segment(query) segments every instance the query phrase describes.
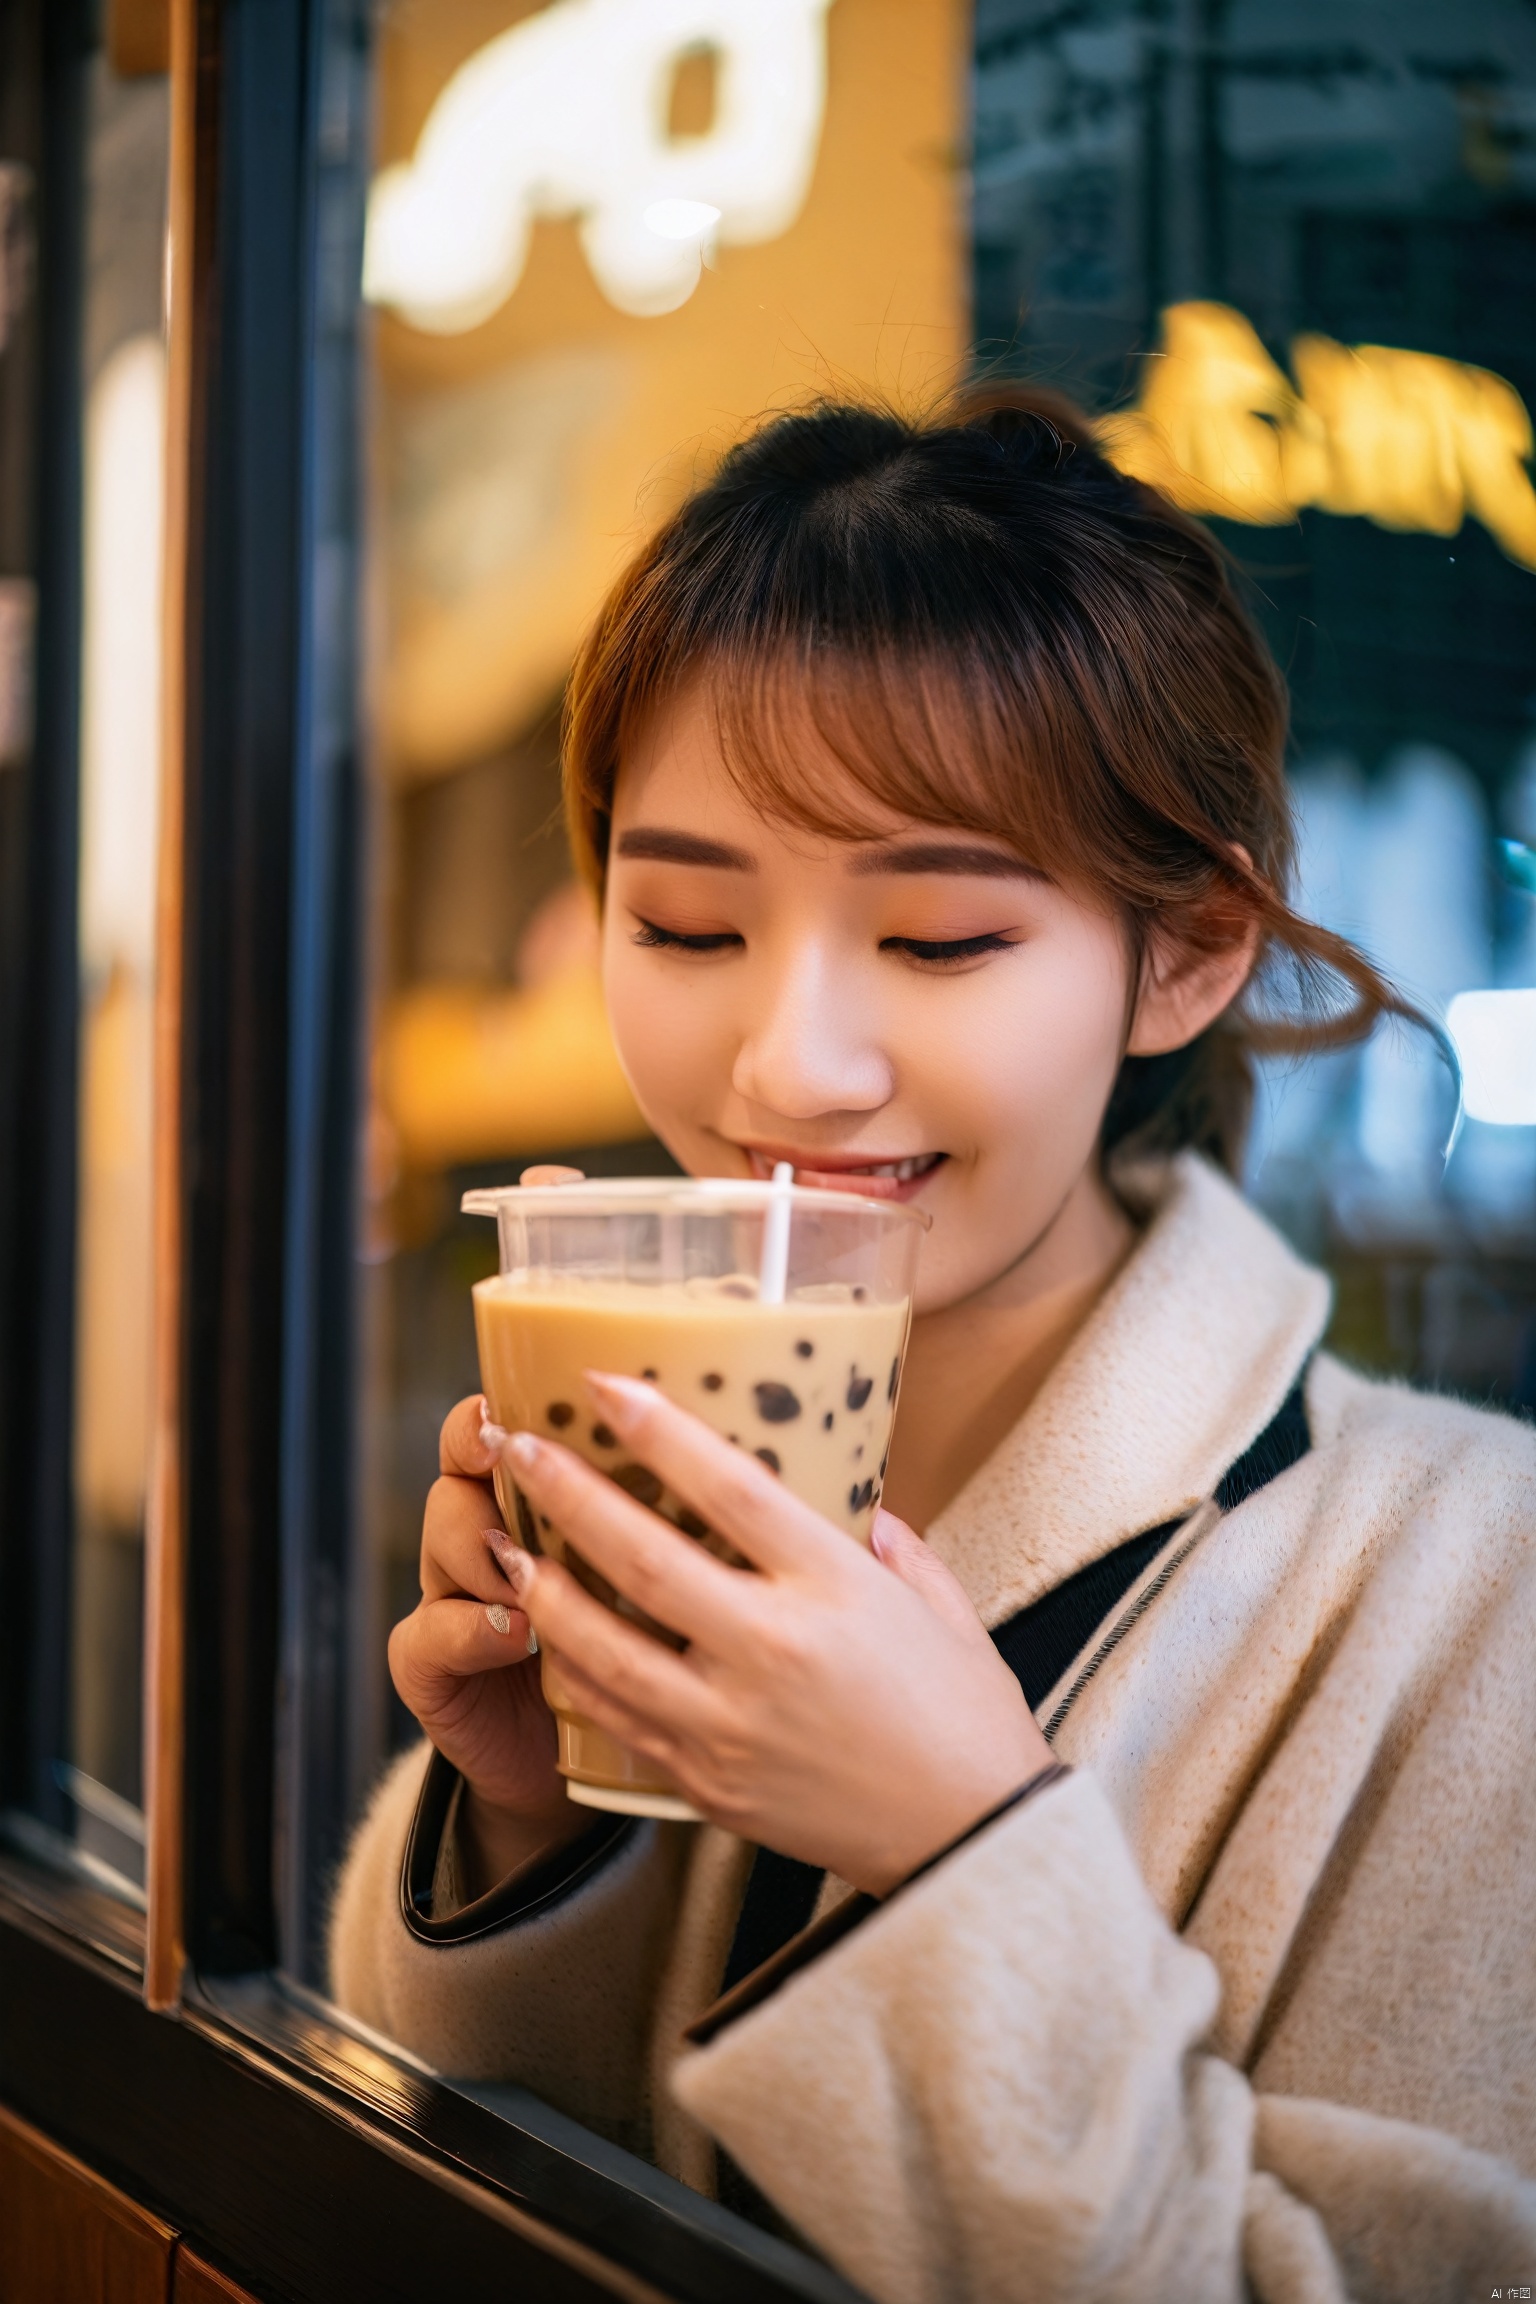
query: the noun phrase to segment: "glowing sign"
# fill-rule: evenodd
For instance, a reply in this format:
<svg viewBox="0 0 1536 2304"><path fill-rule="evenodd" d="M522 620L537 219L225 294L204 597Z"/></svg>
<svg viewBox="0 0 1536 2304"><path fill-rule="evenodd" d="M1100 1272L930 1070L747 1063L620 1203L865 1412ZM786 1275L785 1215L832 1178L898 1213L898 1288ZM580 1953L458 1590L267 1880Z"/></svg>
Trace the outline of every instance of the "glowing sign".
<svg viewBox="0 0 1536 2304"><path fill-rule="evenodd" d="M1295 383L1273 362L1247 318L1226 306L1204 302L1175 305L1163 313L1164 350L1145 361L1138 405L1100 426L1107 452L1120 468L1156 484L1186 509L1259 525L1283 524L1302 506L1365 517L1386 528L1453 536L1468 512L1485 526L1512 560L1536 569L1536 496L1527 467L1533 446L1531 419L1513 387L1491 372L1427 354L1371 345L1350 348L1322 336L1301 336L1290 348Z"/></svg>
<svg viewBox="0 0 1536 2304"><path fill-rule="evenodd" d="M1471 1118L1499 1125L1536 1125L1536 989L1463 991L1451 1001L1446 1022L1462 1065L1466 1111Z"/></svg>
<svg viewBox="0 0 1536 2304"><path fill-rule="evenodd" d="M454 73L435 101L410 162L384 169L371 187L364 257L364 294L425 330L452 334L483 322L512 293L522 275L534 217L577 217L583 250L602 291L620 309L645 316L666 313L689 299L715 242L760 243L785 232L803 205L819 145L825 94L825 0L556 0L480 48ZM672 136L668 105L680 64L702 53L714 61L714 118L702 135Z"/></svg>

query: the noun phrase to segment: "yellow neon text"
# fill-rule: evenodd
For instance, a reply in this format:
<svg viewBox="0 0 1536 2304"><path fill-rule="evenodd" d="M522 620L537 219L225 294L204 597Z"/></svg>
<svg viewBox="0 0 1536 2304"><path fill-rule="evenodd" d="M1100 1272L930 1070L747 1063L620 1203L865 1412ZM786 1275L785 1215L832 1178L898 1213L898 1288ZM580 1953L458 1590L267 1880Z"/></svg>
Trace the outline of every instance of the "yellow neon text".
<svg viewBox="0 0 1536 2304"><path fill-rule="evenodd" d="M1290 347L1295 382L1273 361L1246 317L1223 304L1189 301L1164 311L1162 350L1144 360L1138 404L1099 426L1108 456L1120 469L1157 485L1184 509L1258 525L1283 525L1303 506L1367 518L1388 529L1454 536L1469 513L1489 531L1510 559L1536 570L1536 494L1527 468L1533 448L1531 419L1514 388L1491 372L1441 357L1375 345L1348 347L1320 335L1301 335Z"/></svg>

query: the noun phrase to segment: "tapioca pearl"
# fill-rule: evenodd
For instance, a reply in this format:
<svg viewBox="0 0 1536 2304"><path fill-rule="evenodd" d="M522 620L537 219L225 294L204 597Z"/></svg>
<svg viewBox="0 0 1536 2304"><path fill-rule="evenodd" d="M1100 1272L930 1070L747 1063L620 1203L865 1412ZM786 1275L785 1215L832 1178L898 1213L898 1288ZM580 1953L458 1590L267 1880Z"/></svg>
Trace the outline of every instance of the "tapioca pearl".
<svg viewBox="0 0 1536 2304"><path fill-rule="evenodd" d="M900 1357L896 1356L892 1360L888 1383L887 1394L887 1402L894 1402L898 1385L900 1370Z"/></svg>
<svg viewBox="0 0 1536 2304"><path fill-rule="evenodd" d="M827 1411L823 1417L823 1430L829 1432L834 1428L835 1418L833 1411Z"/></svg>
<svg viewBox="0 0 1536 2304"><path fill-rule="evenodd" d="M556 1429L565 1429L574 1421L576 1412L574 1406L564 1401L556 1401L549 1404L546 1409L546 1418L549 1424Z"/></svg>
<svg viewBox="0 0 1536 2304"><path fill-rule="evenodd" d="M849 1492L848 1505L850 1511L857 1512L866 1508L872 1502L874 1490L873 1481L867 1480L861 1484L854 1485Z"/></svg>
<svg viewBox="0 0 1536 2304"><path fill-rule="evenodd" d="M703 1518L690 1508L681 1506L676 1514L677 1524L681 1531L697 1541L703 1541L709 1538L712 1533L708 1524Z"/></svg>
<svg viewBox="0 0 1536 2304"><path fill-rule="evenodd" d="M641 1371L641 1381L654 1382L659 1381L659 1372L654 1368L646 1368Z"/></svg>
<svg viewBox="0 0 1536 2304"><path fill-rule="evenodd" d="M551 1521L547 1517L540 1515L538 1521L539 1528L546 1533L550 1532L552 1525Z"/></svg>
<svg viewBox="0 0 1536 2304"><path fill-rule="evenodd" d="M868 1293L867 1288L861 1284L854 1286L851 1292L853 1302L861 1302L867 1301Z"/></svg>
<svg viewBox="0 0 1536 2304"><path fill-rule="evenodd" d="M650 1468L637 1464L624 1464L611 1471L607 1476L636 1500L647 1507L654 1507L660 1500L663 1490L663 1482Z"/></svg>
<svg viewBox="0 0 1536 2304"><path fill-rule="evenodd" d="M814 1343L806 1338L795 1341L794 1350L797 1356L804 1359L809 1359L814 1353Z"/></svg>
<svg viewBox="0 0 1536 2304"><path fill-rule="evenodd" d="M594 1444L603 1449L614 1449L619 1445L617 1437L605 1423L599 1422L592 1426L591 1437Z"/></svg>
<svg viewBox="0 0 1536 2304"><path fill-rule="evenodd" d="M619 1597L616 1587L578 1553L566 1547L565 1562L576 1581L594 1598L609 1609L615 1609Z"/></svg>
<svg viewBox="0 0 1536 2304"><path fill-rule="evenodd" d="M725 1379L721 1373L710 1371L704 1374L701 1379L702 1388L711 1393L716 1392L723 1388Z"/></svg>
<svg viewBox="0 0 1536 2304"><path fill-rule="evenodd" d="M873 1388L873 1378L859 1375L856 1366L851 1369L846 1395L846 1403L849 1410L855 1412L863 1409Z"/></svg>
<svg viewBox="0 0 1536 2304"><path fill-rule="evenodd" d="M755 1383L752 1388L757 1411L762 1420L774 1424L786 1423L797 1418L801 1412L800 1400L790 1387L780 1382L768 1380Z"/></svg>
<svg viewBox="0 0 1536 2304"><path fill-rule="evenodd" d="M780 1458L775 1450L770 1447L760 1447L754 1450L754 1455L773 1473L777 1475L781 1472Z"/></svg>

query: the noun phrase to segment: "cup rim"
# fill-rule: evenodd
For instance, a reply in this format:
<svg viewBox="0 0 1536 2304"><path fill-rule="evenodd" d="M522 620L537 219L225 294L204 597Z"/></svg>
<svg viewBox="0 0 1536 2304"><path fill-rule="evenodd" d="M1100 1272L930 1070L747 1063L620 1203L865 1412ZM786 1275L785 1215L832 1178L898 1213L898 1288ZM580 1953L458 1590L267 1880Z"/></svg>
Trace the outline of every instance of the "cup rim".
<svg viewBox="0 0 1536 2304"><path fill-rule="evenodd" d="M506 1206L527 1214L623 1214L647 1205L663 1210L754 1212L787 1195L794 1207L808 1210L873 1212L886 1220L914 1223L926 1231L932 1227L932 1214L913 1205L861 1194L795 1185L781 1186L767 1180L728 1178L594 1178L571 1183L528 1187L516 1184L469 1189L461 1195L460 1208L463 1214L498 1218Z"/></svg>

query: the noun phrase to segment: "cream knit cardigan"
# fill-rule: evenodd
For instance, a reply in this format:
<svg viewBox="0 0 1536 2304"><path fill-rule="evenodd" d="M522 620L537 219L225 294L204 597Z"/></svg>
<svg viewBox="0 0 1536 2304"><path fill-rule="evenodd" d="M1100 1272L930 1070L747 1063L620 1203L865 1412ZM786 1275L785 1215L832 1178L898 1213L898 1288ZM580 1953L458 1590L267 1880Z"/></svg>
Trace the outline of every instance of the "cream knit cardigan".
<svg viewBox="0 0 1536 2304"><path fill-rule="evenodd" d="M681 2049L681 2027L716 1995L751 1852L717 1829L644 1825L597 1879L552 1912L461 1947L420 1944L400 1920L397 1877L424 1749L396 1763L359 1830L335 1902L331 1958L337 1999L444 2070L517 2080L707 2189L716 2138L816 2247L882 2304L1378 2304L1465 2304L1536 2276L1536 1434L1514 1420L1361 1378L1319 1353L1306 1380L1311 1453L1225 1517L1208 1500L1221 1475L1273 1418L1323 1330L1328 1289L1212 1169L1188 1155L1143 1184L1151 1219L1138 1249L1016 1429L927 1533L992 1626L1141 1529L1190 1516L1040 1711L1071 1774L973 1839L701 2049Z"/></svg>

